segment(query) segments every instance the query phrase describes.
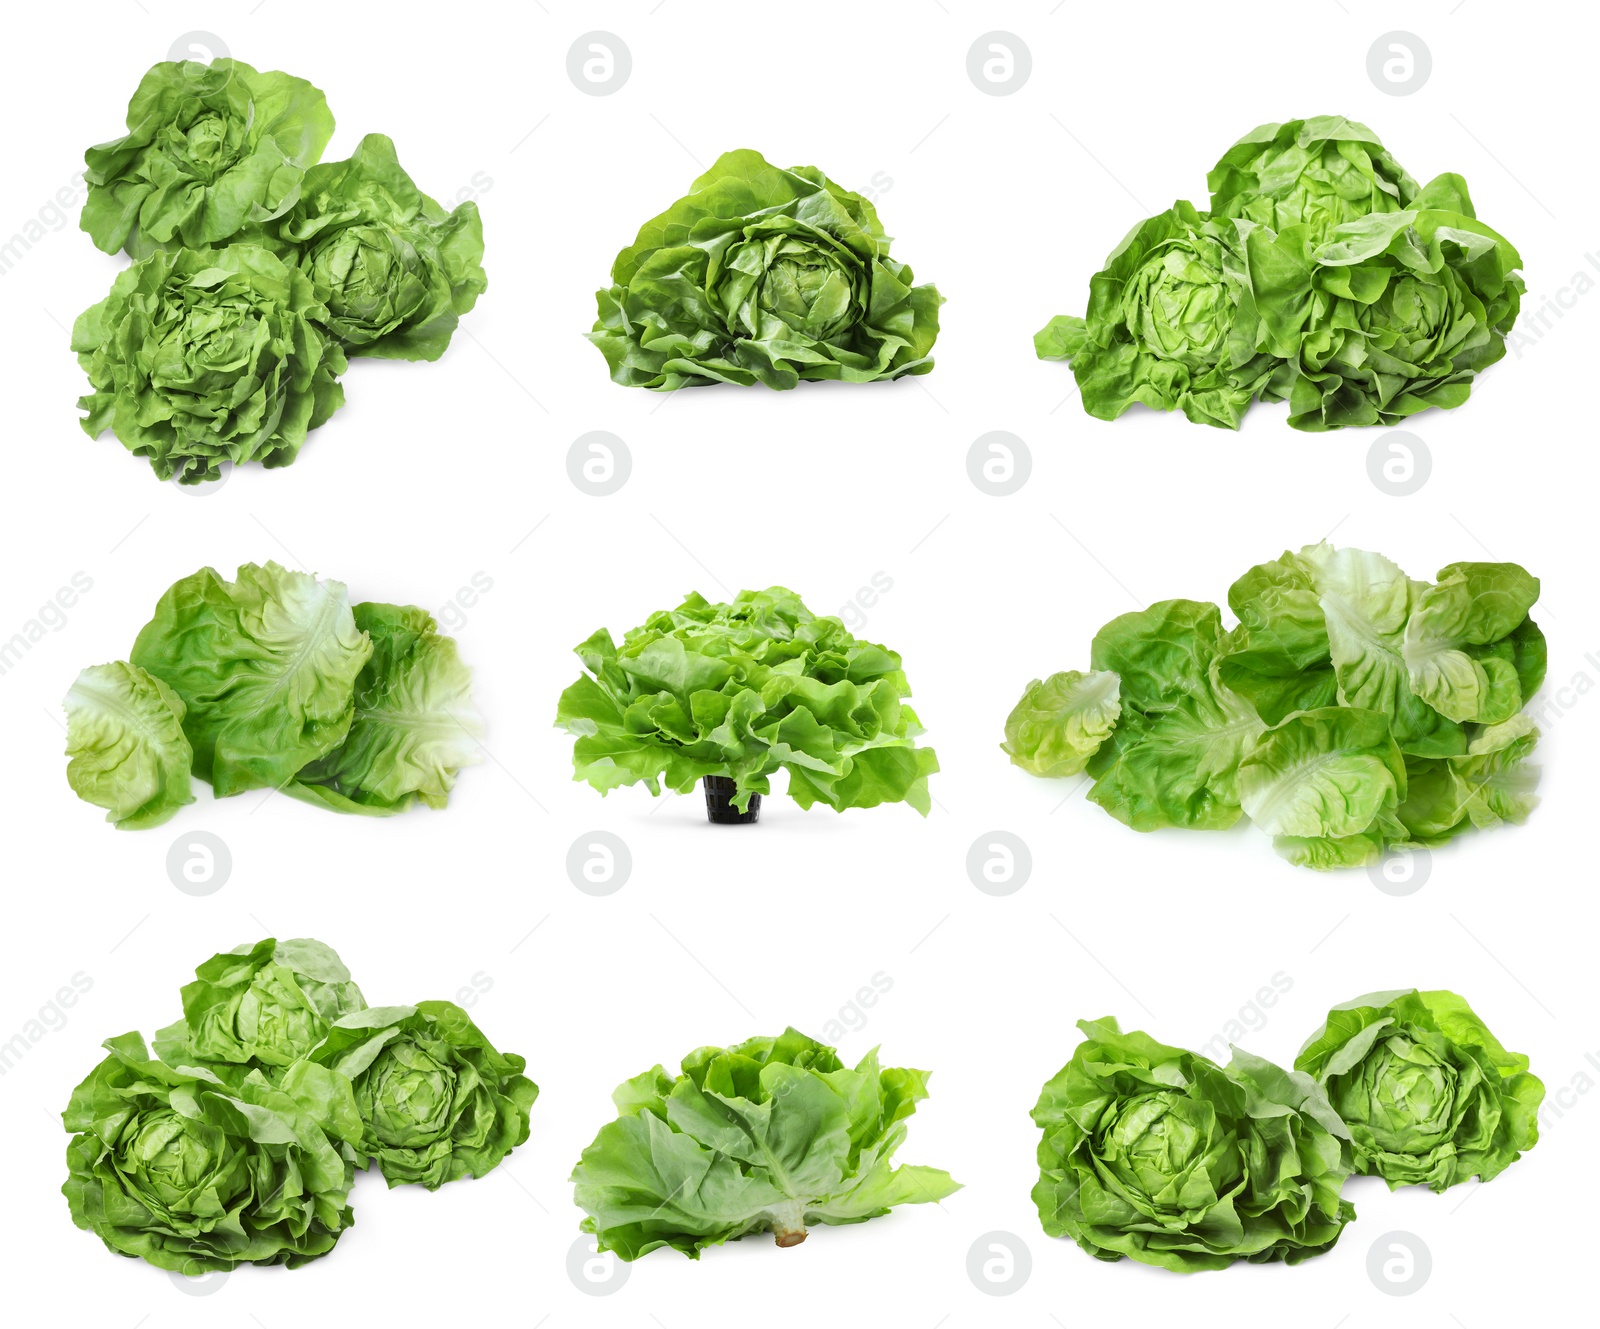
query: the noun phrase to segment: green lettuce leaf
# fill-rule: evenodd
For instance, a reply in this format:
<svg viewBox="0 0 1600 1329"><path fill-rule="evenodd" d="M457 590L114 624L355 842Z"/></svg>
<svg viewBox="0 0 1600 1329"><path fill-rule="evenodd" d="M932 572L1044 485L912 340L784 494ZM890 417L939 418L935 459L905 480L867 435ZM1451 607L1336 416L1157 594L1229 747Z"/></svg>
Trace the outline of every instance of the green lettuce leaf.
<svg viewBox="0 0 1600 1329"><path fill-rule="evenodd" d="M1340 1194L1353 1165L1349 1133L1312 1077L1286 1071L1238 1049L1226 1069L1195 1053L1161 1044L1142 1032L1122 1033L1114 1018L1077 1022L1085 1037L1065 1067L1045 1085L1031 1115L1043 1133L1038 1149L1039 1179L1032 1193L1046 1234L1071 1237L1098 1260L1130 1258L1178 1272L1221 1269L1238 1260L1294 1264L1331 1249L1356 1211Z"/></svg>
<svg viewBox="0 0 1600 1329"><path fill-rule="evenodd" d="M219 798L255 788L283 788L302 768L344 743L353 716L355 683L374 646L354 622L345 585L269 564L241 566L233 583L206 568L174 584L161 598L152 621L138 634L131 661L163 682L184 701L183 729L194 750L194 773L210 782Z"/></svg>
<svg viewBox="0 0 1600 1329"><path fill-rule="evenodd" d="M751 795L770 793L769 776L780 769L789 772L788 792L804 809L820 802L840 811L902 800L926 816L930 806L927 777L939 769L933 750L914 746L923 726L904 699L911 693L897 653L853 637L838 618L813 616L792 590L743 591L730 603L712 604L693 592L676 609L657 612L617 644L603 627L575 649L587 672L561 695L555 723L574 735L574 777L603 792L640 781L658 795L661 783L682 794L708 774L735 780L734 805L743 811Z"/></svg>
<svg viewBox="0 0 1600 1329"><path fill-rule="evenodd" d="M458 656L454 640L438 633L436 621L424 609L367 602L353 606L354 626L372 640L372 653L355 680L354 710L348 734L339 746L303 767L285 792L339 811L378 815L396 814L418 800L433 808L444 808L460 768L480 761L480 741L485 728L470 695L471 673Z"/></svg>
<svg viewBox="0 0 1600 1329"><path fill-rule="evenodd" d="M1525 702L1514 658L1492 652L1492 648L1520 628L1539 595L1539 581L1514 563L1457 563L1440 570L1436 582L1421 593L1405 628L1403 651L1413 692L1449 719L1497 725L1517 713Z"/></svg>
<svg viewBox="0 0 1600 1329"><path fill-rule="evenodd" d="M1294 713L1261 736L1240 767L1239 781L1242 806L1257 827L1275 837L1275 847L1292 861L1313 867L1358 866L1378 858L1387 839L1403 838L1396 812L1407 793L1407 767L1384 714L1356 707L1336 706Z"/></svg>
<svg viewBox="0 0 1600 1329"><path fill-rule="evenodd" d="M85 152L87 195L79 224L101 250L112 254L123 248L137 259L164 245L202 248L226 242L247 228L282 215L297 200L306 168L317 162L335 126L322 92L303 80L278 72L259 72L241 61L223 58L206 65L190 62L159 62L144 76L127 109L127 134Z"/></svg>
<svg viewBox="0 0 1600 1329"><path fill-rule="evenodd" d="M1373 993L1334 1007L1296 1059L1296 1068L1315 1076L1350 1129L1358 1172L1382 1176L1392 1188L1423 1183L1438 1193L1473 1176L1489 1182L1538 1141L1538 1109L1545 1085L1528 1071L1528 1057L1508 1052L1459 996L1445 991L1420 992L1414 990Z"/></svg>
<svg viewBox="0 0 1600 1329"><path fill-rule="evenodd" d="M1526 715L1519 714L1500 724L1488 726L1474 737L1466 753L1439 759L1407 758L1408 794L1397 813L1413 842L1436 846L1470 827L1486 829L1503 824L1522 824L1537 805L1538 768L1526 763L1539 739L1539 730Z"/></svg>
<svg viewBox="0 0 1600 1329"><path fill-rule="evenodd" d="M1410 615L1426 584L1412 581L1398 566L1380 554L1352 549L1337 549L1325 543L1303 549L1298 557L1309 567L1326 621L1340 704L1377 711L1387 717L1395 738L1404 752L1421 756L1443 756L1464 751L1468 741L1460 725L1437 712L1411 689L1411 672L1405 658L1405 635Z"/></svg>
<svg viewBox="0 0 1600 1329"><path fill-rule="evenodd" d="M1228 637L1226 653L1218 662L1218 675L1223 684L1250 701L1266 724L1277 724L1293 711L1314 709L1337 702L1337 685L1326 622L1310 568L1288 551L1277 560L1255 566L1229 588L1228 604L1240 622Z"/></svg>
<svg viewBox="0 0 1600 1329"><path fill-rule="evenodd" d="M696 1259L704 1248L770 1229L780 1247L801 1243L810 1225L857 1223L883 1214L899 1203L937 1202L960 1188L945 1171L926 1167L890 1164L918 1102L927 1097L928 1072L880 1067L875 1048L853 1070L841 1064L834 1050L790 1028L781 1036L756 1038L729 1048L701 1048L685 1057L675 1078L658 1066L618 1087L614 1097L620 1116L600 1130L573 1171L576 1203L588 1213L582 1228L596 1236L598 1247L629 1261L665 1245Z"/></svg>
<svg viewBox="0 0 1600 1329"><path fill-rule="evenodd" d="M1226 640L1216 604L1173 599L1118 618L1099 630L1091 646L1092 669L1114 673L1120 680L1121 719L1111 737L1092 757L1087 770L1097 779L1087 796L1131 828L1144 831L1173 826L1222 830L1236 822L1240 814L1238 768L1266 726L1247 701L1222 684L1216 671Z"/></svg>
<svg viewBox="0 0 1600 1329"><path fill-rule="evenodd" d="M1084 674L1078 671L1066 671L1030 683L1006 720L1006 741L1001 745L1014 764L1041 777L1062 777L1080 773L1114 728L1121 711L1118 675L1108 672Z"/></svg>
<svg viewBox="0 0 1600 1329"><path fill-rule="evenodd" d="M183 731L184 703L164 682L136 666L119 661L84 669L63 700L68 719L68 782L79 798L107 810L107 819L121 829L140 829L161 825L192 800L190 772L193 751Z"/></svg>
<svg viewBox="0 0 1600 1329"><path fill-rule="evenodd" d="M618 384L663 389L724 383L791 389L802 379L868 382L930 372L941 297L933 285L915 286L911 267L889 256L890 242L870 201L837 185L815 167L775 168L753 149L726 152L690 188L690 193L641 227L634 243L617 254L610 289L597 292L598 319L588 337L604 355Z"/></svg>
<svg viewBox="0 0 1600 1329"><path fill-rule="evenodd" d="M523 1074L524 1058L498 1052L459 1006L443 1000L415 1005L350 1010L332 1022L321 1042L283 1076L283 1087L292 1093L304 1076L334 1072L351 1082L360 1122L359 1135L352 1139L359 1168L375 1162L391 1187L412 1182L434 1191L447 1182L486 1175L529 1136L529 1111L539 1088Z"/></svg>

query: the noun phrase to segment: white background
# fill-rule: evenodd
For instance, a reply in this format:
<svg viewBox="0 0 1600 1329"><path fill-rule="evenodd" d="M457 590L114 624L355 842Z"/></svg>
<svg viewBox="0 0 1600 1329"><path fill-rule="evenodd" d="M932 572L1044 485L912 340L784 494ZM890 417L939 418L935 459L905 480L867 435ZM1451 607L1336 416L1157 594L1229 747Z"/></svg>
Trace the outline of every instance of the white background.
<svg viewBox="0 0 1600 1329"><path fill-rule="evenodd" d="M798 1325L832 1313L929 1327L1168 1317L1194 1324L1490 1325L1563 1293L1581 1317L1591 1248L1600 1043L1593 992L1596 681L1594 348L1599 301L1570 287L1600 240L1589 135L1596 27L1536 5L1322 3L1244 12L1182 5L908 3L845 7L629 5L173 4L119 2L11 14L0 236L44 215L45 233L0 280L6 404L0 639L20 630L78 572L94 585L0 682L7 881L0 1042L24 1029L76 973L93 987L0 1078L8 1312L23 1322L165 1325L437 1322L688 1326L709 1317ZM1515 559L1544 579L1537 616L1550 637L1542 805L1527 827L1466 837L1436 856L1423 890L1394 899L1361 872L1322 876L1289 867L1258 832L1133 834L1062 783L1027 778L996 751L1005 715L1029 678L1086 663L1090 636L1109 617L1172 595L1217 600L1247 566L1331 534L1427 576L1455 559ZM115 136L140 74L194 29L218 32L236 57L317 83L339 121L328 160L381 130L422 188L445 200L475 189L483 212L490 289L439 364L353 363L347 403L284 471L248 468L205 497L162 484L113 439L82 436L67 328L122 266L48 209L89 145ZM1139 410L1112 426L1082 415L1068 369L1034 360L1030 335L1055 312L1082 312L1089 275L1133 222L1183 196L1204 207L1206 168L1258 122L1340 112L1371 124L1417 179L1454 169L1526 260L1525 346L1484 375L1466 407L1413 420L1434 461L1424 489L1397 499L1367 478L1375 431L1296 434L1279 406L1256 406L1237 436ZM374 1004L453 996L479 979L473 1015L542 1085L529 1142L488 1178L429 1193L358 1178L355 1229L304 1270L244 1268L198 1299L68 1222L58 1113L109 1035L166 1024L195 963L260 935L315 935L337 947ZM1308 1264L1192 1276L1097 1262L1038 1228L1031 1102L1079 1041L1074 1020L1108 1014L1183 1046L1213 1040L1279 974L1292 985L1241 1042L1286 1063L1332 1003L1381 987L1458 989L1562 1098L1538 1148L1481 1194L1349 1188L1361 1215L1332 1253ZM65 787L59 700L80 667L124 656L163 588L199 567L269 559L346 580L355 596L445 607L476 575L493 587L454 619L489 726L486 762L463 775L448 812L346 820L275 795L199 801L159 831L117 834ZM902 652L942 768L927 821L901 806L839 816L770 797L758 829L709 828L698 802L575 786L554 702L579 669L569 649L603 623L618 634L681 596L784 583L834 613L878 574L893 581L857 630ZM780 1251L760 1237L687 1259L657 1251L608 1297L585 1296L565 1272L579 1218L566 1177L622 1079L694 1048L795 1025L819 1035L879 973L893 984L840 1047L936 1072L899 1159L949 1168L964 1191ZM948 296L934 374L891 385L648 393L614 386L584 333L613 254L723 150L744 145L878 192L896 253ZM1366 51L1392 28L1418 33L1433 52L1432 79L1413 96L1386 96L1367 78ZM626 439L634 472L615 497L589 498L567 480L566 450L591 429ZM1021 493L993 499L967 480L967 448L990 429L1025 438L1034 469ZM623 890L593 899L568 881L568 847L595 828L624 837L634 864ZM969 846L995 828L1024 837L1034 871L1011 897L980 894L964 868ZM634 71L614 96L583 95L565 74L568 46L594 28L622 37ZM1014 96L984 96L966 76L967 48L992 28L1023 38L1033 74ZM232 879L205 899L176 891L164 865L173 841L201 829L224 838ZM1398 1300L1368 1281L1368 1247L1398 1228L1432 1249L1432 1281ZM968 1248L999 1230L1032 1253L1027 1285L994 1299L968 1280ZM1573 306L1536 339L1529 312L1560 296Z"/></svg>

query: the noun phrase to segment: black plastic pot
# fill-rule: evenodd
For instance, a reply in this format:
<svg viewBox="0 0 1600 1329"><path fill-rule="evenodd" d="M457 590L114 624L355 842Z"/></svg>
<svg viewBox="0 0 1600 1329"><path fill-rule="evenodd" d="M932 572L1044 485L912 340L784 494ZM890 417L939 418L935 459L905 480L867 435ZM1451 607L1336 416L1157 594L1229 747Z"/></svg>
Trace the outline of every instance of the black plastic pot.
<svg viewBox="0 0 1600 1329"><path fill-rule="evenodd" d="M736 782L729 777L707 776L702 780L706 803L708 820L713 824L728 825L755 824L759 821L761 794L751 794L747 811L741 812L731 802L736 790Z"/></svg>

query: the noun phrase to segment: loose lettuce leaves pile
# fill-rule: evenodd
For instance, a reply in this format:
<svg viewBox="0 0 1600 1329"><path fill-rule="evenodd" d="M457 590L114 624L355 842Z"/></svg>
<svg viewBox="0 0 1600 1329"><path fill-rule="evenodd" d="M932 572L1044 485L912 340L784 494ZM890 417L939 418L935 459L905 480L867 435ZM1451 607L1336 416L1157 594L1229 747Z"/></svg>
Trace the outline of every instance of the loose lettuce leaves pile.
<svg viewBox="0 0 1600 1329"><path fill-rule="evenodd" d="M938 1202L960 1187L942 1169L890 1163L907 1132L906 1120L927 1095L928 1072L880 1066L875 1048L853 1070L842 1065L834 1050L790 1028L777 1037L757 1037L729 1048L703 1047L685 1057L675 1078L658 1065L619 1086L613 1095L619 1114L584 1151L572 1175L576 1202L588 1215L581 1227L596 1236L598 1247L629 1261L665 1245L696 1259L705 1248L771 1229L779 1247L799 1244L812 1224L850 1224L880 1216L899 1203Z"/></svg>
<svg viewBox="0 0 1600 1329"><path fill-rule="evenodd" d="M518 1055L498 1052L457 1005L443 1001L370 1009L337 953L320 941L264 939L211 957L182 990L183 1017L155 1035L153 1059L137 1031L105 1041L108 1055L73 1092L62 1121L70 1134L64 1190L75 1225L98 1234L109 1249L187 1275L253 1264L298 1266L327 1253L355 1220L348 1200L356 1172L376 1161L391 1186L414 1181L432 1190L449 1181L485 1175L529 1135L528 1112L538 1093Z"/></svg>
<svg viewBox="0 0 1600 1329"><path fill-rule="evenodd" d="M1459 995L1446 991L1418 992L1414 989L1369 994L1332 1008L1322 1028L1310 1038L1294 1063L1321 1083L1352 1133L1357 1172L1382 1176L1391 1187L1424 1183L1438 1193L1475 1175L1488 1182L1536 1144L1544 1083L1528 1071L1528 1057L1507 1051Z"/></svg>
<svg viewBox="0 0 1600 1329"><path fill-rule="evenodd" d="M414 185L386 136L368 134L344 162L317 164L335 126L322 93L301 79L221 60L159 63L145 76L128 109L126 137L88 150L82 227L106 253L123 249L137 261L117 277L107 298L79 316L71 340L93 389L79 401L90 438L110 429L131 453L148 458L158 477L191 484L219 478L222 464L259 461L269 468L292 464L307 437L342 405L347 355L436 361L485 287L481 219L471 200L448 212Z"/></svg>
<svg viewBox="0 0 1600 1329"><path fill-rule="evenodd" d="M905 699L911 692L897 653L853 637L838 618L814 616L791 590L742 591L731 603L712 604L693 592L676 609L659 611L617 643L604 627L575 649L587 671L559 699L556 724L574 735L574 776L602 792L642 781L655 796L662 783L682 794L707 775L734 780L733 805L744 811L752 794L768 794L770 776L780 768L789 772L788 792L804 809L820 802L839 811L903 800L925 816L931 807L926 778L939 769L933 750L913 744L923 727Z"/></svg>
<svg viewBox="0 0 1600 1329"><path fill-rule="evenodd" d="M1065 1067L1044 1086L1031 1115L1043 1132L1038 1151L1040 1178L1032 1194L1046 1233L1071 1236L1082 1249L1102 1260L1132 1259L1179 1272L1223 1269L1238 1260L1295 1264L1331 1249L1356 1210L1340 1193L1354 1166L1350 1133L1313 1077L1284 1069L1237 1048L1227 1068L1136 1031L1124 1035L1114 1018L1077 1022L1085 1037Z"/></svg>
<svg viewBox="0 0 1600 1329"><path fill-rule="evenodd" d="M1525 290L1519 253L1503 236L1479 222L1464 179L1448 172L1420 188L1365 126L1335 115L1261 126L1231 147L1208 176L1211 209L1201 212L1185 201L1135 226L1092 279L1085 317L1057 316L1034 337L1039 358L1070 362L1086 413L1112 421L1138 402L1162 411L1181 409L1192 422L1237 429L1252 400L1288 400L1290 426L1310 431L1393 423L1430 407L1452 408L1466 401L1477 373L1502 357Z"/></svg>
<svg viewBox="0 0 1600 1329"><path fill-rule="evenodd" d="M1133 829L1224 829L1247 814L1292 862L1320 869L1365 865L1392 849L1441 845L1468 828L1522 823L1535 805L1536 770L1527 764L1539 732L1524 710L1543 682L1547 656L1543 636L1529 614L1539 595L1539 581L1514 563L1457 563L1441 569L1434 583L1415 581L1382 555L1321 543L1255 567L1233 584L1228 599L1238 624L1227 629L1215 604L1174 599L1114 619L1092 641L1090 675L1070 671L1030 683L1007 721L1004 749L1016 765L1040 777L1088 773L1091 799Z"/></svg>
<svg viewBox="0 0 1600 1329"><path fill-rule="evenodd" d="M470 697L470 673L430 615L417 607L350 602L345 585L269 564L241 566L233 583L207 567L169 587L134 644L130 660L85 671L67 697L69 780L79 796L108 809L119 828L157 826L189 799L189 772L210 783L217 798L265 787L338 811L382 816L400 812L418 801L442 809L461 767L477 762L483 725Z"/></svg>
<svg viewBox="0 0 1600 1329"><path fill-rule="evenodd" d="M815 167L776 168L752 149L725 152L672 207L642 226L633 244L619 253L612 267L612 287L597 292L598 318L588 338L602 351L617 384L663 389L724 383L791 389L802 379L868 382L930 372L941 297L933 285L916 286L911 267L889 256L890 243L871 201L836 184Z"/></svg>

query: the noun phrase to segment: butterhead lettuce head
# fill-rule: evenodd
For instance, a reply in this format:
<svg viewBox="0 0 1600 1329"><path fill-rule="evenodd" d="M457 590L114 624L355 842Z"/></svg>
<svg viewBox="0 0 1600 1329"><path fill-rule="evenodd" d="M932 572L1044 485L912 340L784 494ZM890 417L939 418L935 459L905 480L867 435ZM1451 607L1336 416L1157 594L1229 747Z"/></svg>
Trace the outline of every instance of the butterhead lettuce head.
<svg viewBox="0 0 1600 1329"><path fill-rule="evenodd" d="M157 1033L154 1047L163 1060L178 1062L191 1060L261 1068L274 1075L307 1055L325 1039L333 1022L347 1013L367 1009L363 995L334 949L315 939L266 939L215 955L195 969L196 979L181 989L184 1018Z"/></svg>
<svg viewBox="0 0 1600 1329"><path fill-rule="evenodd" d="M1382 1176L1391 1187L1422 1183L1439 1192L1474 1176L1490 1181L1538 1141L1537 1115L1545 1085L1528 1071L1528 1057L1507 1051L1460 996L1447 991L1410 990L1372 993L1335 1007L1298 1056L1295 1067L1317 1078L1351 1131L1358 1172Z"/></svg>
<svg viewBox="0 0 1600 1329"><path fill-rule="evenodd" d="M382 134L368 134L347 161L320 164L306 171L298 203L268 231L277 238L277 247L311 278L327 311L326 327L351 355L410 360L436 360L444 353L461 315L469 311L486 288L481 221L476 203L466 200L451 213L419 190L399 163L393 142Z"/></svg>
<svg viewBox="0 0 1600 1329"><path fill-rule="evenodd" d="M157 252L119 273L106 299L78 316L71 343L93 389L77 403L88 414L80 423L92 439L109 428L131 453L147 458L158 477L192 484L219 478L221 462L261 461L267 468L292 464L310 431L325 422L345 401L338 379L347 367L346 355L326 327L328 312L309 277L258 245L236 244L226 248Z"/></svg>
<svg viewBox="0 0 1600 1329"><path fill-rule="evenodd" d="M598 1247L629 1261L665 1245L696 1259L705 1248L769 1229L780 1247L802 1243L810 1225L860 1223L903 1203L937 1202L960 1188L945 1171L890 1162L907 1134L906 1121L927 1094L928 1072L880 1066L875 1048L852 1069L841 1063L834 1050L790 1028L777 1037L758 1037L728 1048L706 1047L687 1054L675 1078L659 1065L619 1086L613 1096L619 1115L586 1147L573 1174L576 1203L588 1213L582 1228L596 1236Z"/></svg>
<svg viewBox="0 0 1600 1329"><path fill-rule="evenodd" d="M1112 421L1138 402L1161 411L1182 410L1191 421L1236 429L1253 396L1262 389L1277 366L1260 350L1258 321L1245 270L1243 244L1251 225L1198 212L1182 199L1170 209L1135 226L1091 279L1089 305L1084 317L1058 316L1034 337L1039 358L1070 361L1087 413Z"/></svg>
<svg viewBox="0 0 1600 1329"><path fill-rule="evenodd" d="M440 1000L414 1005L352 1010L334 1020L308 1060L290 1068L284 1083L292 1088L311 1067L328 1067L350 1081L363 1128L355 1149L361 1167L375 1161L390 1186L414 1182L432 1191L450 1181L486 1175L529 1136L529 1110L539 1090L522 1072L526 1064L522 1056L499 1053L459 1006Z"/></svg>
<svg viewBox="0 0 1600 1329"><path fill-rule="evenodd" d="M1316 116L1308 119L1262 125L1241 138L1223 156L1208 175L1212 211L1218 215L1246 218L1277 231L1301 224L1320 240L1336 226L1376 213L1399 211L1411 205L1419 186L1383 146L1372 129L1342 116Z"/></svg>
<svg viewBox="0 0 1600 1329"><path fill-rule="evenodd" d="M890 256L890 243L871 201L838 185L815 167L776 168L751 149L726 152L668 209L642 226L634 243L617 254L610 288L597 292L598 319L588 337L604 354L615 383L661 389L728 383L790 389L803 379L867 382L929 372L941 297L933 285L916 286L911 267Z"/></svg>
<svg viewBox="0 0 1600 1329"><path fill-rule="evenodd" d="M304 80L279 72L259 72L243 62L222 57L207 64L187 61L159 62L144 76L128 107L125 136L89 149L85 154L88 195L79 224L107 254L125 248L134 258L168 246L207 247L229 241L248 228L282 215L297 199L305 169L318 160L335 127L323 93Z"/></svg>
<svg viewBox="0 0 1600 1329"><path fill-rule="evenodd" d="M1349 1134L1316 1082L1237 1049L1226 1069L1195 1053L1161 1044L1142 1032L1123 1033L1114 1019L1078 1022L1085 1036L1066 1066L1045 1085L1031 1116L1044 1133L1037 1151L1041 1174L1032 1194L1046 1233L1070 1236L1087 1252L1107 1262L1128 1258L1180 1272L1222 1269L1237 1261L1296 1263L1331 1249L1356 1211L1339 1196L1353 1165Z"/></svg>
<svg viewBox="0 0 1600 1329"><path fill-rule="evenodd" d="M293 1094L274 1085L257 1069L227 1079L196 1065L173 1066L151 1058L137 1032L107 1040L108 1057L75 1089L62 1117L72 1135L67 1152L69 1177L63 1187L75 1225L98 1235L109 1249L188 1276L249 1263L295 1267L329 1252L354 1219L348 1201L354 1171L334 1130L353 1119L349 1083L325 1071L304 1078Z"/></svg>

